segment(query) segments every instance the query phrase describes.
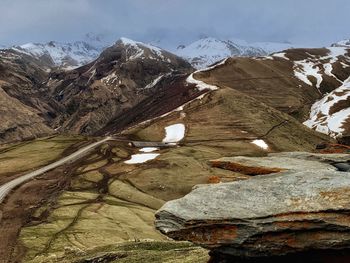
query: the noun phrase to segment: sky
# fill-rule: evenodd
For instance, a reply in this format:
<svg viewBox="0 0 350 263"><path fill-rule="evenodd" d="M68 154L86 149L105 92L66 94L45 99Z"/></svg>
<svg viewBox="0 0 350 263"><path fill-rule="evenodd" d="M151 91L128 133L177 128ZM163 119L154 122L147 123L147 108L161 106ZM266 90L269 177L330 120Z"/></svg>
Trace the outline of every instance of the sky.
<svg viewBox="0 0 350 263"><path fill-rule="evenodd" d="M203 36L210 36L225 39L229 38L245 40L249 42L287 42L309 46L326 46L336 41L346 38L350 38L350 0L199 0L0 0L1 11L0 20L0 45L24 44L28 42L65 41L81 40L87 32L103 36L106 41L114 41L123 36L140 41L156 43L163 47L168 47L172 45L187 44Z"/></svg>

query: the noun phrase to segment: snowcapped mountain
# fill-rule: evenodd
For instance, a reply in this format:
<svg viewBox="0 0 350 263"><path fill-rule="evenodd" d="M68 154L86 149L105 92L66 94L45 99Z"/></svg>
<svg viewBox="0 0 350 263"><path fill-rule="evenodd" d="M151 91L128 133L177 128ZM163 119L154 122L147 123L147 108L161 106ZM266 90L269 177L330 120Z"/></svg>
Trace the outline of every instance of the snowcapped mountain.
<svg viewBox="0 0 350 263"><path fill-rule="evenodd" d="M46 59L47 61L51 61L52 65L60 68L69 69L81 66L97 58L101 51L102 51L102 47L97 47L83 41L78 41L70 43L63 43L53 41L46 43L28 43L23 45L17 46L13 46L12 49L18 52L26 54L34 57L38 59Z"/></svg>
<svg viewBox="0 0 350 263"><path fill-rule="evenodd" d="M107 40L105 36L92 34L90 33L85 35L84 39L80 41L68 42L67 43L61 42L51 41L47 43L29 43L21 45L13 46L12 50L28 55L45 62L50 67L57 67L63 69L73 69L86 64L96 59L103 50L114 41ZM172 52L188 61L194 67L198 69L204 68L218 61L228 57L243 56L263 56L275 52L294 47L291 44L267 42L249 43L243 40L235 39L222 40L210 37L206 37L198 40L186 46L181 45L176 49L171 48ZM122 38L118 40L128 48L131 59L146 55L150 55L155 59L163 59L162 52L166 52L156 46L162 46L163 41L159 40L156 45L153 45L131 40L127 38ZM7 47L0 45L0 50Z"/></svg>
<svg viewBox="0 0 350 263"><path fill-rule="evenodd" d="M126 58L127 60L131 60L138 59L138 58L143 59L147 58L151 59L164 61L165 60L170 63L172 59L167 56L170 53L160 48L150 44L148 44L141 42L136 41L123 37L115 43L124 46L126 49Z"/></svg>
<svg viewBox="0 0 350 263"><path fill-rule="evenodd" d="M332 43L332 47L350 47L350 39L345 39L343 40L342 40L333 44Z"/></svg>
<svg viewBox="0 0 350 263"><path fill-rule="evenodd" d="M60 130L68 130L85 133L94 133L120 115L124 120L133 121L133 117L137 109L127 117L125 111L135 106L145 98L157 98L159 89L163 88L163 83L172 83L175 74L183 77L193 71L191 65L183 59L173 54L154 46L125 38L121 38L114 44L104 50L93 62L70 71L63 71L55 74L51 74L49 80L45 83L53 92L52 97L56 98L57 102L67 108L67 113L55 119L54 127L61 127ZM170 85L164 85L172 92L186 93L188 88L173 90L168 87L175 87ZM137 110L142 112L146 111L146 107L142 107ZM119 121L116 125L120 125Z"/></svg>
<svg viewBox="0 0 350 263"><path fill-rule="evenodd" d="M290 48L293 46L291 44L281 43L265 42L253 43L249 43L243 40L232 39L230 40L221 40L211 37L207 37L196 41L186 46L181 44L177 49L175 53L189 61L195 68L199 69L204 68L218 61L228 57L243 56L263 56L268 54L274 52Z"/></svg>
<svg viewBox="0 0 350 263"><path fill-rule="evenodd" d="M177 49L176 54L184 58L190 62L194 67L199 69L204 68L218 61L228 57L235 56L258 56L267 54L263 49L247 46L242 46L235 43L229 40L225 41L209 37L195 41L187 46L180 45Z"/></svg>
<svg viewBox="0 0 350 263"><path fill-rule="evenodd" d="M256 42L254 43L250 43L249 45L253 47L262 49L269 54L285 50L293 48L297 48L301 47L301 46L288 43L269 42Z"/></svg>

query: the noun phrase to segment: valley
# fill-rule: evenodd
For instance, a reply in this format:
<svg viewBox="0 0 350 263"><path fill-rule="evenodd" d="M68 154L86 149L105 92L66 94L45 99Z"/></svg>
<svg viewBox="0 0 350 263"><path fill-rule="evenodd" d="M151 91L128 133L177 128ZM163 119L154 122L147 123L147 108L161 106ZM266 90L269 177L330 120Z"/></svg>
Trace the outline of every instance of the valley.
<svg viewBox="0 0 350 263"><path fill-rule="evenodd" d="M272 168L255 166L261 158L268 158L272 154L287 152L310 152L309 157L339 143L345 143L349 132L349 122L347 89L350 72L350 53L347 46L312 49L291 49L268 55L255 54L249 57L231 57L198 71L186 60L160 48L125 38L121 38L92 61L73 69L52 68L44 59L13 50L0 51L0 94L2 123L0 127L0 221L0 262L209 262L208 249L216 248L217 244L203 245L200 227L198 236L188 235L186 227L197 220L195 216L189 224L185 219L164 216L178 215L169 204L181 204L184 197L189 198L208 187L252 184L266 173L283 177L285 170L295 171L287 165L282 167L275 163ZM242 156L253 160L248 169L245 163L234 163ZM174 232L168 231L162 223L173 224ZM292 155L288 161L292 162L300 157ZM223 158L229 158L229 163L219 162ZM215 198L220 203L220 190ZM346 145L340 151L347 153ZM212 202L209 196L203 202ZM216 251L228 251L219 247Z"/></svg>

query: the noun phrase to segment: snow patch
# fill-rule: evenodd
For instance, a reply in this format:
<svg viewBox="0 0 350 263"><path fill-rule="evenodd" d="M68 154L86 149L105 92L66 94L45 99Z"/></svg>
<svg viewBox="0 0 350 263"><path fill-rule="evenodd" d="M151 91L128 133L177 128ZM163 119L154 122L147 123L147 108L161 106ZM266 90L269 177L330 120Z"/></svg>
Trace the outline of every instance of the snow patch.
<svg viewBox="0 0 350 263"><path fill-rule="evenodd" d="M276 57L282 58L288 60L290 59L287 57L286 58L286 53L284 52L280 52L282 53L276 53L271 56Z"/></svg>
<svg viewBox="0 0 350 263"><path fill-rule="evenodd" d="M163 140L164 143L168 143L170 145L176 145L176 143L180 141L184 138L185 134L185 125L183 124L176 124L165 127L166 136ZM157 151L160 149L156 147L145 147L138 150L143 153L133 154L130 159L124 162L124 163L129 164L135 164L144 163L154 159L161 154L152 152Z"/></svg>
<svg viewBox="0 0 350 263"><path fill-rule="evenodd" d="M155 79L150 83L143 88L146 89L150 89L152 88L159 83L159 82L164 76L165 75L161 75Z"/></svg>
<svg viewBox="0 0 350 263"><path fill-rule="evenodd" d="M322 63L324 70L325 74L334 78L341 82L332 72L333 70L333 64L337 62L339 57L347 55L348 49L345 47L328 47L328 54L324 56L318 56L312 55L308 58L303 60L294 62L294 75L299 79L308 85L312 86L311 82L308 78L308 76L312 76L316 78L317 82L315 87L319 88L323 80L322 75L320 72L320 69L318 65Z"/></svg>
<svg viewBox="0 0 350 263"><path fill-rule="evenodd" d="M260 139L255 139L257 140L253 140L251 143L256 145L261 148L265 150L267 150L269 147L264 140Z"/></svg>
<svg viewBox="0 0 350 263"><path fill-rule="evenodd" d="M159 148L155 147L143 147L145 148L142 148L138 151L142 152L147 153L153 152L159 150Z"/></svg>
<svg viewBox="0 0 350 263"><path fill-rule="evenodd" d="M321 73L320 75L320 68L317 66L312 62L305 59L306 60L299 61L295 61L294 71L294 75L299 79L308 85L312 86L311 82L308 78L308 76L312 76L316 78L316 87L319 88L323 80L322 75Z"/></svg>
<svg viewBox="0 0 350 263"><path fill-rule="evenodd" d="M226 59L224 59L220 62L204 69L195 71L194 73L190 74L188 78L186 80L187 83L196 85L196 86L199 91L208 90L217 90L218 88L217 86L208 84L202 81L198 80L194 78L194 74L211 70L217 67L225 64L228 59L227 57Z"/></svg>
<svg viewBox="0 0 350 263"><path fill-rule="evenodd" d="M196 85L196 86L199 91L208 90L217 90L218 88L217 86L211 85L199 80L196 80L193 75L198 72L193 72L195 73L190 74L188 78L186 80L187 83Z"/></svg>
<svg viewBox="0 0 350 263"><path fill-rule="evenodd" d="M316 102L312 105L309 119L303 123L310 128L314 129L319 132L327 134L333 137L341 135L344 130L341 126L350 115L350 108L346 108L334 113L330 114L330 110L334 105L340 101L346 101L350 96L350 76L341 86L325 96L320 100Z"/></svg>
<svg viewBox="0 0 350 263"><path fill-rule="evenodd" d="M165 137L163 140L164 143L175 143L180 141L184 138L185 134L185 125L183 124L175 124L173 125L172 125L165 127L166 136Z"/></svg>
<svg viewBox="0 0 350 263"><path fill-rule="evenodd" d="M130 160L125 161L126 164L135 164L144 163L151 160L155 159L156 157L160 155L161 154L153 153L145 153L141 154L136 154L132 155Z"/></svg>

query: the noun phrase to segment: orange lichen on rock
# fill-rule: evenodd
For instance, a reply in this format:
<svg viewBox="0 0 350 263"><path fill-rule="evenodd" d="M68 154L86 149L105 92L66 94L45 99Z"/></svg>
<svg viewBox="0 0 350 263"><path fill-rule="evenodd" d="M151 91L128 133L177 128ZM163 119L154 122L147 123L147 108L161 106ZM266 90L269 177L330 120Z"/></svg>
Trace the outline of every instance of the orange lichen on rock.
<svg viewBox="0 0 350 263"><path fill-rule="evenodd" d="M333 153L349 153L350 151L350 146L345 145L341 144L327 144L325 148L320 150L319 152L324 154Z"/></svg>
<svg viewBox="0 0 350 263"><path fill-rule="evenodd" d="M228 242L231 242L238 237L237 232L237 226L231 225L216 225L212 226L205 226L185 229L176 233L175 232L169 235L176 240L185 240L190 241L194 243L211 245L215 244L217 245Z"/></svg>
<svg viewBox="0 0 350 263"><path fill-rule="evenodd" d="M282 171L284 170L280 168L260 167L248 166L233 162L223 161L211 161L211 163L212 167L225 169L228 170L247 175L253 175L251 176L258 175L262 175L266 174L277 173Z"/></svg>
<svg viewBox="0 0 350 263"><path fill-rule="evenodd" d="M211 176L209 177L207 182L209 183L207 184L216 184L221 182L221 180L219 176Z"/></svg>

